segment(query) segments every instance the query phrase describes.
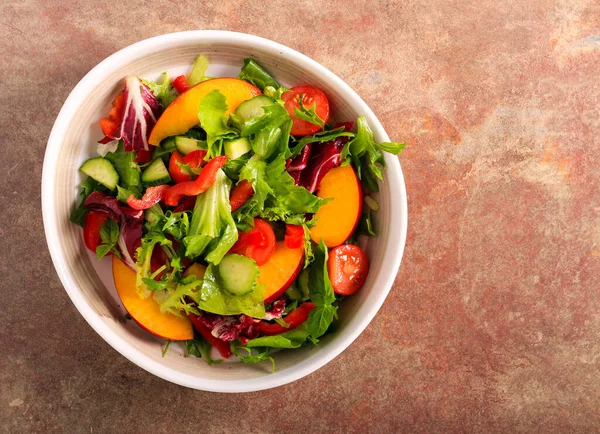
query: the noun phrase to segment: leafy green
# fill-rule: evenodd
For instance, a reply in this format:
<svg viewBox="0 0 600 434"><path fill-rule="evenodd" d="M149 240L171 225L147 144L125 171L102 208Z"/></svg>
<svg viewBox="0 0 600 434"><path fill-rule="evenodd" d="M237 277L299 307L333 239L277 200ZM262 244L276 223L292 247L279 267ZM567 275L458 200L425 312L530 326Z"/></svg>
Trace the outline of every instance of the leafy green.
<svg viewBox="0 0 600 434"><path fill-rule="evenodd" d="M193 296L198 304L199 308L205 311L221 315L231 315L244 314L256 318L261 318L265 316L264 299L264 285L255 285L252 291L243 295L231 295L224 287L218 268L210 263L206 270L202 286L199 292Z"/></svg>
<svg viewBox="0 0 600 434"><path fill-rule="evenodd" d="M162 357L164 358L168 350L169 349L172 342L170 339L165 346L165 347L162 352Z"/></svg>
<svg viewBox="0 0 600 434"><path fill-rule="evenodd" d="M154 248L158 244L172 250L172 242L165 237L164 233L153 231L143 237L141 246L136 250L136 266L137 270L136 279L136 289L141 298L146 298L150 296L147 286L144 282L144 278L149 279L151 276L151 259Z"/></svg>
<svg viewBox="0 0 600 434"><path fill-rule="evenodd" d="M316 102L309 108L305 107L303 99L303 95L299 100L299 107L294 107L294 112L297 118L302 119L310 123L318 126L323 127L325 123L316 113Z"/></svg>
<svg viewBox="0 0 600 434"><path fill-rule="evenodd" d="M274 88L279 88L279 85L275 79L260 65L253 59L248 58L244 60L244 64L238 77L240 79L245 80L258 87L261 91L265 89L265 87L270 86Z"/></svg>
<svg viewBox="0 0 600 434"><path fill-rule="evenodd" d="M239 136L236 130L228 126L227 119L225 114L228 108L226 101L226 97L218 90L214 90L205 96L200 103L198 109L198 118L201 125L207 135L207 144L208 148L207 159L222 154L222 144L224 139L232 140Z"/></svg>
<svg viewBox="0 0 600 434"><path fill-rule="evenodd" d="M363 185L367 190L375 192L378 191L378 179L383 180L382 170L385 166L385 162L382 151L389 152L398 155L406 145L401 143L393 142L375 143L372 132L364 116L357 118L357 135L345 145L341 152L340 156L343 162L342 165L354 163L358 176L361 180Z"/></svg>
<svg viewBox="0 0 600 434"><path fill-rule="evenodd" d="M100 259L110 252L112 252L119 257L121 256L119 251L115 244L117 244L120 232L118 224L112 219L107 219L101 228L100 235L102 243L96 248L96 252L98 259Z"/></svg>
<svg viewBox="0 0 600 434"><path fill-rule="evenodd" d="M148 87L154 95L160 102L163 108L163 109L170 105L170 104L178 95L176 91L173 87L170 80L167 72L163 72L160 78L160 84L157 80L156 82L142 79L142 83Z"/></svg>
<svg viewBox="0 0 600 434"><path fill-rule="evenodd" d="M310 293L310 299L317 307L310 312L307 322L306 322L310 336L315 340L326 332L336 315L337 307L332 305L336 299L328 274L327 264L328 254L327 248L322 240L318 247L314 252L315 259L308 271L308 285Z"/></svg>
<svg viewBox="0 0 600 434"><path fill-rule="evenodd" d="M333 130L326 131L322 131L318 132L311 136L306 136L301 138L291 149L291 155L292 157L300 154L302 150L307 144L312 143L322 143L331 141L339 137L353 137L356 135L353 133L344 131L344 127L340 127Z"/></svg>
<svg viewBox="0 0 600 434"><path fill-rule="evenodd" d="M263 90L264 95L265 95L278 102L278 103L283 105L284 103L282 100L282 95L287 92L290 92L290 90L282 87L276 88L272 86L266 86Z"/></svg>
<svg viewBox="0 0 600 434"><path fill-rule="evenodd" d="M362 212L361 217L358 224L357 231L360 234L370 236L375 236L376 234L374 230L374 227L372 219L372 209L368 209Z"/></svg>
<svg viewBox="0 0 600 434"><path fill-rule="evenodd" d="M230 182L222 170L218 170L215 182L203 193L197 196L196 202L193 212L188 234L183 240L186 247L186 256L193 259L206 252L206 261L217 265L237 240L238 236L237 229L231 213L231 207L229 202Z"/></svg>
<svg viewBox="0 0 600 434"><path fill-rule="evenodd" d="M88 177L81 183L80 187L82 190L80 194L81 200L80 204L75 209L71 214L70 221L83 227L86 215L88 211L84 205L85 201L90 194L95 191L105 192L107 188L90 177Z"/></svg>
<svg viewBox="0 0 600 434"><path fill-rule="evenodd" d="M188 283L185 282L177 283L174 290L163 292L155 292L153 296L154 300L158 302L161 313L170 313L180 317L182 317L181 312L184 312L186 316L191 313L199 314L198 310L192 302L188 301L188 297L194 300L198 295L199 289L203 281L196 279L193 275L194 279Z"/></svg>
<svg viewBox="0 0 600 434"><path fill-rule="evenodd" d="M210 343L198 336L193 340L184 341L186 349L186 358L190 355L203 359L210 365L218 364L222 362L222 360L213 360L210 355L211 347Z"/></svg>
<svg viewBox="0 0 600 434"><path fill-rule="evenodd" d="M238 346L235 342L231 342L230 346L232 353L240 359L243 363L248 364L261 362L266 360L270 361L272 366L271 373L275 372L275 362L273 358L269 356L270 351L271 349L267 347L263 348L257 347L253 349L253 350L243 346ZM246 355L241 354L239 350L247 351Z"/></svg>
<svg viewBox="0 0 600 434"><path fill-rule="evenodd" d="M189 74L187 78L187 82L189 86L193 86L205 80L206 78L205 74L209 65L209 60L204 56L200 54L196 58L193 65L192 69Z"/></svg>
<svg viewBox="0 0 600 434"><path fill-rule="evenodd" d="M307 324L305 323L296 328L278 335L261 337L250 340L246 343L246 347L251 348L263 347L278 348L298 348L305 342L309 335Z"/></svg>
<svg viewBox="0 0 600 434"><path fill-rule="evenodd" d="M120 140L117 150L106 154L105 158L111 162L119 175L119 186L123 189L127 190L136 197L140 197L142 193L141 172L139 165L134 160L135 156L135 152L128 152L124 151L123 140ZM124 196L120 194L121 198Z"/></svg>

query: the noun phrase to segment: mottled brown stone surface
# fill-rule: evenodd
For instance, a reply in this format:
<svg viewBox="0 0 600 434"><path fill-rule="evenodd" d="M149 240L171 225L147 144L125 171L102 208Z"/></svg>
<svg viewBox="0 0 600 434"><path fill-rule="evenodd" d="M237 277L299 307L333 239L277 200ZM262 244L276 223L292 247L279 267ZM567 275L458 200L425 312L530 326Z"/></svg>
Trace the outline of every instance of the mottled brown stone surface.
<svg viewBox="0 0 600 434"><path fill-rule="evenodd" d="M144 2L130 8L125 1L3 1L0 7L0 177L1 301L0 318L0 431L13 432L401 432L600 432L600 5L597 0L529 1L312 1L271 3L255 1L218 2ZM410 143L401 158L408 190L410 215L406 253L396 283L380 313L359 339L336 360L304 379L275 390L236 396L205 393L172 385L141 370L114 351L82 319L63 290L50 261L43 234L40 201L41 164L49 132L63 101L80 78L104 57L136 41L159 34L188 29L227 29L265 36L308 54L347 81L371 106L392 138Z"/></svg>

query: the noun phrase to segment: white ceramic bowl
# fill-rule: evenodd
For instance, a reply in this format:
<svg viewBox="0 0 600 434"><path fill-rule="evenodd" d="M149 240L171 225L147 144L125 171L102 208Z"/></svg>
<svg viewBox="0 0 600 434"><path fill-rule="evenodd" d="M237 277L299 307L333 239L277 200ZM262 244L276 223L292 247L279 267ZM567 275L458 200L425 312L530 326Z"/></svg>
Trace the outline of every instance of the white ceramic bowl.
<svg viewBox="0 0 600 434"><path fill-rule="evenodd" d="M98 121L108 110L126 75L131 74L153 79L166 70L172 72L171 78L187 71L198 52L206 55L211 62L208 76L236 76L245 57L253 57L275 75L282 85L309 84L323 89L330 100L334 120L353 120L360 115L365 115L377 141L390 141L383 127L363 100L343 81L327 69L308 57L280 44L252 35L220 31L189 31L158 36L132 45L108 57L88 73L72 91L59 113L49 138L44 161L42 181L42 204L44 225L49 249L57 272L68 294L78 310L99 335L120 353L145 370L174 383L201 390L225 392L243 392L272 388L298 379L318 369L337 356L355 340L374 317L390 290L399 267L405 243L407 223L407 206L404 182L398 158L386 154L387 167L379 196L380 209L376 215L377 236L370 240L367 247L371 268L364 288L344 301L339 311L339 325L336 332L323 338L318 346L279 352L275 355L277 372L270 374L270 365L247 365L240 363L227 363L211 366L193 357L184 358L182 349L174 344L164 358L160 355L164 342L143 331L134 322L123 319L125 312L115 291L108 258L99 262L83 245L81 228L69 222L69 215L79 198L78 184L83 180L78 170L83 161L95 154L96 142L101 136Z"/></svg>

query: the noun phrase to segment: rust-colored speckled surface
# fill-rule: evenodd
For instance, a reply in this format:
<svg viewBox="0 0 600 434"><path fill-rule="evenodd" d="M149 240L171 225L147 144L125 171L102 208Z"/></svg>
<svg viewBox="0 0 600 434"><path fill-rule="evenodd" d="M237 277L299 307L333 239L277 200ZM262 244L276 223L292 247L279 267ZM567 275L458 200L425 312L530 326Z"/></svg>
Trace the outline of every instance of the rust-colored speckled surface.
<svg viewBox="0 0 600 434"><path fill-rule="evenodd" d="M4 1L0 7L0 174L1 303L0 316L0 431L7 432L486 432L599 432L600 423L600 3L596 0L341 1L261 2L145 2L130 8L125 1L56 1ZM227 29L265 36L308 54L347 81L371 105L392 138L409 142L401 158L409 195L409 231L405 256L397 281L379 315L357 341L337 359L308 377L279 389L237 396L206 393L185 389L156 378L121 357L89 327L70 302L53 269L43 235L40 201L41 164L49 131L66 96L84 74L106 56L138 40L163 33L191 29Z"/></svg>

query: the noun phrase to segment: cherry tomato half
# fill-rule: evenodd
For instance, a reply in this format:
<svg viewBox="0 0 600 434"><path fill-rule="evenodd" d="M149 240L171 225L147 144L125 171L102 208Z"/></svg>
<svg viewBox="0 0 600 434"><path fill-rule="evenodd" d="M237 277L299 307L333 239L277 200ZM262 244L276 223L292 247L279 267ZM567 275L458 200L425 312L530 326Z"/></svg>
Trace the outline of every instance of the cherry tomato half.
<svg viewBox="0 0 600 434"><path fill-rule="evenodd" d="M93 211L86 214L84 222L84 240L86 247L95 253L98 246L102 243L100 233L102 227L107 220L107 216Z"/></svg>
<svg viewBox="0 0 600 434"><path fill-rule="evenodd" d="M369 267L368 260L365 253L360 247L350 244L343 244L332 249L329 254L328 265L328 273L335 293L343 295L350 295L358 291L365 283L368 273Z"/></svg>
<svg viewBox="0 0 600 434"><path fill-rule="evenodd" d="M234 246L230 249L230 253L236 253L252 259L260 266L265 264L271 257L275 250L276 240L274 232L270 225L262 219L254 218L254 226L250 231L244 232L239 232L238 239Z"/></svg>
<svg viewBox="0 0 600 434"><path fill-rule="evenodd" d="M321 129L321 127L305 120L296 117L294 107L300 108L300 99L305 108L309 109L315 105L315 113L326 123L329 119L330 111L328 99L324 93L320 90L310 86L303 85L290 88L290 92L283 93L282 98L285 102L285 107L292 119L293 123L291 131L291 135L304 136L313 134Z"/></svg>

